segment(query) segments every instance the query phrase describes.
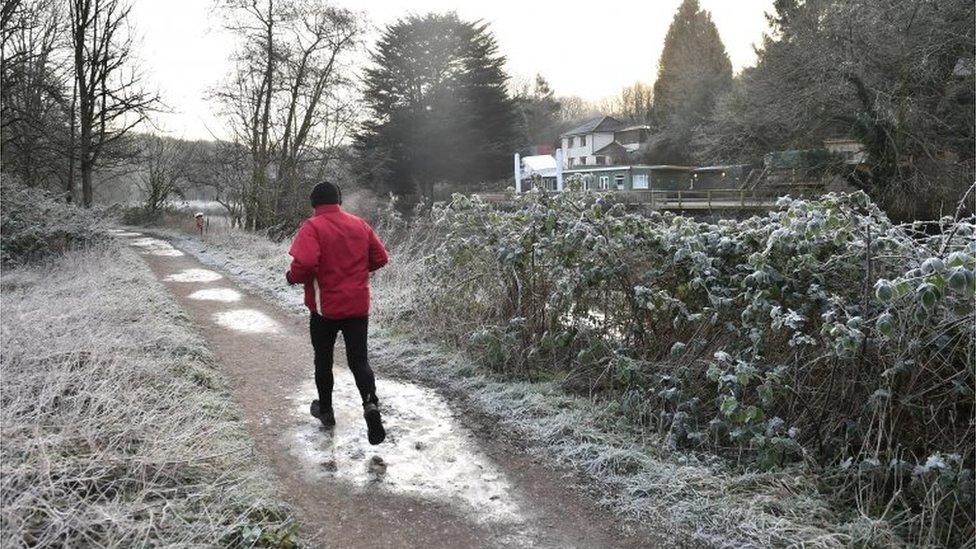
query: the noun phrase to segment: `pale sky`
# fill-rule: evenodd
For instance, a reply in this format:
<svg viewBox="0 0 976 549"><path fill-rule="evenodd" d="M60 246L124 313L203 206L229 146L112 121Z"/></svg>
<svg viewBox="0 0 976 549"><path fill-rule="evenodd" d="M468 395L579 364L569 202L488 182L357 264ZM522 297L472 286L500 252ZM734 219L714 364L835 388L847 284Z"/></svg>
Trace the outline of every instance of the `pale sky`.
<svg viewBox="0 0 976 549"><path fill-rule="evenodd" d="M515 78L532 78L537 72L547 78L557 95L577 95L590 100L602 99L639 80L652 84L666 31L681 0L656 0L601 2L530 0L480 0L463 2L455 0L336 0L339 5L365 13L371 24L378 29L408 13L456 11L462 18L487 20L507 60L509 74ZM139 55L149 84L156 89L173 112L159 115L156 123L171 136L191 138L227 137L214 104L206 96L229 72L233 41L223 28L213 0L134 0L132 19L139 41ZM767 27L764 13L772 10L773 0L699 0L703 9L710 11L736 72L755 63L754 45L759 43ZM373 31L366 43L371 47L377 34Z"/></svg>

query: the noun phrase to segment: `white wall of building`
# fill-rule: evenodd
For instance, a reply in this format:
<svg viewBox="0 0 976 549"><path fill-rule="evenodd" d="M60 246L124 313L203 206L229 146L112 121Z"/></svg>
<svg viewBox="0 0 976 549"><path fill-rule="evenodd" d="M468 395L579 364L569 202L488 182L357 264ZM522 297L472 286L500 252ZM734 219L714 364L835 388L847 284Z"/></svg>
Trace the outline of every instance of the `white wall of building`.
<svg viewBox="0 0 976 549"><path fill-rule="evenodd" d="M613 132L599 132L584 135L584 136L572 136L572 146L570 146L570 137L562 137L562 147L565 152L565 157L564 167L567 168L582 165L595 165L595 158L593 152L613 142L614 138ZM581 145L582 137L585 137L585 145ZM580 164L581 159L586 161Z"/></svg>

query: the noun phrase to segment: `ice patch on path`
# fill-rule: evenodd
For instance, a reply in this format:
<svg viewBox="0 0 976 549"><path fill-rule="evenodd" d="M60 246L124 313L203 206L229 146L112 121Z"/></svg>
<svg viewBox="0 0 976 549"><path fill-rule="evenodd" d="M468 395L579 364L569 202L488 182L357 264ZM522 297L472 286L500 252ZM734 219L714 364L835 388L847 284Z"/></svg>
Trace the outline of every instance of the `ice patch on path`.
<svg viewBox="0 0 976 549"><path fill-rule="evenodd" d="M351 373L337 367L333 399L337 425L331 433L322 429L318 421L309 415L309 403L318 396L311 380L293 400L293 413L299 425L293 432L295 445L293 451L306 461L308 468L316 475L325 475L370 490L380 490L459 506L478 523L523 523L527 515L518 505L511 482L478 448L475 437L453 417L447 402L434 391L416 385L390 380L379 380L377 390L388 434L385 443L371 447L367 441L360 396Z"/></svg>
<svg viewBox="0 0 976 549"><path fill-rule="evenodd" d="M240 309L216 313L213 316L216 323L224 327L243 332L250 333L273 333L278 331L279 327L275 321L263 313L259 311L251 309Z"/></svg>
<svg viewBox="0 0 976 549"><path fill-rule="evenodd" d="M189 295L188 298L198 300L203 300L225 302L235 302L241 299L241 293L233 289L227 288L215 288L211 289L198 290Z"/></svg>
<svg viewBox="0 0 976 549"><path fill-rule="evenodd" d="M170 275L164 278L164 281L183 282L211 282L224 278L219 273L206 269L190 268Z"/></svg>
<svg viewBox="0 0 976 549"><path fill-rule="evenodd" d="M174 248L165 249L151 250L145 253L151 255L169 257L174 257L183 256L184 253Z"/></svg>
<svg viewBox="0 0 976 549"><path fill-rule="evenodd" d="M139 237L143 236L143 233L127 231L112 231L114 236L121 237Z"/></svg>
<svg viewBox="0 0 976 549"><path fill-rule="evenodd" d="M135 247L142 248L145 254L168 257L175 257L182 256L185 254L172 246L172 245L165 241L153 238L138 238L130 241L129 244ZM137 236L140 233L130 233Z"/></svg>
<svg viewBox="0 0 976 549"><path fill-rule="evenodd" d="M158 249L173 248L168 242L159 239L148 237L144 237L142 238L136 238L129 241L129 245L146 249Z"/></svg>

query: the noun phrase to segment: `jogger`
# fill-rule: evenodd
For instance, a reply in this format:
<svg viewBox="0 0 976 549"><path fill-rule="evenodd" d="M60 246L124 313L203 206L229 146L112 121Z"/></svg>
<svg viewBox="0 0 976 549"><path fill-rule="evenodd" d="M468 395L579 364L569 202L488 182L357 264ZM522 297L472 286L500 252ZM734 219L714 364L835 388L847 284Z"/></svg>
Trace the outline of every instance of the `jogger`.
<svg viewBox="0 0 976 549"><path fill-rule="evenodd" d="M372 228L363 220L341 209L341 193L335 185L325 182L316 185L309 197L315 214L303 223L288 252L294 258L285 279L291 284L304 284L305 302L310 311L310 334L315 356L315 376L319 399L311 403L311 414L329 428L335 425L332 403L334 345L338 333L342 332L346 347L348 364L354 376L362 398L369 442L378 445L385 437L376 392L374 375L368 364L367 351L368 318L370 302L369 273L383 267L388 261L387 252Z"/></svg>

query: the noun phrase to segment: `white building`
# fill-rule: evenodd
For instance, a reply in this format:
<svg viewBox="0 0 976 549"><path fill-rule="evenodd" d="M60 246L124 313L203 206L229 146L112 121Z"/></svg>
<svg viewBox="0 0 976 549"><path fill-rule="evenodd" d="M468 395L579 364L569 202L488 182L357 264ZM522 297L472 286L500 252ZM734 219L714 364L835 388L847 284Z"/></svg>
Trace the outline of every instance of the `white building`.
<svg viewBox="0 0 976 549"><path fill-rule="evenodd" d="M629 126L609 116L600 116L584 123L568 131L561 135L561 147L564 152L564 168L574 168L588 166L612 165L627 162L622 156L635 151L646 141L650 133L650 127L642 125Z"/></svg>
<svg viewBox="0 0 976 549"><path fill-rule="evenodd" d="M523 156L520 160L521 177L520 178L522 191L527 190L537 185L546 190L557 191L557 182L559 171L556 159L550 155Z"/></svg>

